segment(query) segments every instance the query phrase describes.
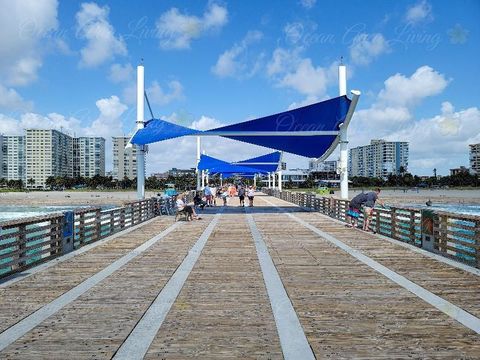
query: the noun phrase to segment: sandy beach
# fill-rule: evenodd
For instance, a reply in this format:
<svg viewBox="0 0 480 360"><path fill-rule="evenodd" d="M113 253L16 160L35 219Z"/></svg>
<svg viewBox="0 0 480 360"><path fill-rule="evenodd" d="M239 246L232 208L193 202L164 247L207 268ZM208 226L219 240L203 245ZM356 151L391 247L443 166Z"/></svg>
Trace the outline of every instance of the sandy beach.
<svg viewBox="0 0 480 360"><path fill-rule="evenodd" d="M50 191L40 192L36 191L34 192L20 192L0 193L0 205L43 205L47 206L52 205L83 205L87 206L106 205L121 205L127 202L137 200L137 195L135 191L102 192L103 191ZM156 195L156 192L146 191L145 196L148 198Z"/></svg>
<svg viewBox="0 0 480 360"><path fill-rule="evenodd" d="M121 205L126 202L137 200L136 191L101 192L103 191L49 191L47 192L22 192L0 193L0 205L84 205L88 206L103 205ZM379 197L390 204L402 205L415 204L423 204L430 199L432 203L451 204L480 204L480 189L474 190L438 189L440 190L421 189L415 190L383 190ZM349 199L362 191L361 189L356 189L349 192ZM148 191L144 194L148 197L156 196L156 192ZM333 196L337 197L341 194L338 190Z"/></svg>
<svg viewBox="0 0 480 360"><path fill-rule="evenodd" d="M392 190L382 190L379 197L387 203L396 205L425 204L426 201L431 200L432 203L437 204L480 204L480 189L456 190L458 189L418 189L406 190L405 193L402 189L396 190ZM349 192L349 197L350 199L362 191L357 189ZM340 195L338 190L334 196Z"/></svg>

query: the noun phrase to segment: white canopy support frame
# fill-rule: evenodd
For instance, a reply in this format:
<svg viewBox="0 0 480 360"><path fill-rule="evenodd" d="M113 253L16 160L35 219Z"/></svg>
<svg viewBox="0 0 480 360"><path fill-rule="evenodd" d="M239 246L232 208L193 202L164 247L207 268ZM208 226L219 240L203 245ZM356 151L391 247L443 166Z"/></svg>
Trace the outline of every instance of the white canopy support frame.
<svg viewBox="0 0 480 360"><path fill-rule="evenodd" d="M329 148L317 161L322 161L328 157L336 148L340 143L340 164L339 164L341 180L341 197L348 200L348 138L347 133L348 127L353 115L360 96L361 92L357 90L351 90L353 96L344 122L341 126L339 131L260 131L256 132L242 131L231 132L223 131L211 131L202 133L202 136L275 136L332 136L336 136L335 140ZM137 68L137 131L144 128L144 66L140 64ZM145 146L137 145L137 195L139 199L143 199L145 195ZM343 64L339 66L339 90L340 96L345 95L347 91L346 76L346 68ZM201 186L204 187L205 183L204 172L200 173L198 168L200 145L200 137L196 134L185 136L197 136L197 190L199 187L199 177L201 177ZM281 168L279 171L279 190L282 186L281 181ZM272 173L273 179L273 188L275 188L275 172ZM268 178L269 189L271 187L270 178L270 172Z"/></svg>

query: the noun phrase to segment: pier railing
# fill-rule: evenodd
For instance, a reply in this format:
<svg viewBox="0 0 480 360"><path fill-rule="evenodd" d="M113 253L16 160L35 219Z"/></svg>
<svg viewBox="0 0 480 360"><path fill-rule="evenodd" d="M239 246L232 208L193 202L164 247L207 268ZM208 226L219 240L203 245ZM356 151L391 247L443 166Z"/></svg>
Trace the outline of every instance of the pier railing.
<svg viewBox="0 0 480 360"><path fill-rule="evenodd" d="M173 215L175 211L175 204L172 198L153 198L145 200L130 202L121 207L104 210L98 207L80 208L71 212L51 214L7 221L0 223L0 278L8 276L45 262L88 244L99 240L160 215ZM190 201L194 198L190 193L186 199Z"/></svg>
<svg viewBox="0 0 480 360"><path fill-rule="evenodd" d="M379 234L413 245L443 256L448 257L475 267L480 268L480 216L473 216L443 212L436 212L429 210L423 211L417 208L397 207L380 208L375 207L370 227ZM265 188L261 190L267 194L295 204L303 208L318 212L344 222L348 221L346 215L349 205L349 201L330 197L320 197L315 194L287 191L281 191ZM363 225L364 218L362 214L359 219L359 225Z"/></svg>

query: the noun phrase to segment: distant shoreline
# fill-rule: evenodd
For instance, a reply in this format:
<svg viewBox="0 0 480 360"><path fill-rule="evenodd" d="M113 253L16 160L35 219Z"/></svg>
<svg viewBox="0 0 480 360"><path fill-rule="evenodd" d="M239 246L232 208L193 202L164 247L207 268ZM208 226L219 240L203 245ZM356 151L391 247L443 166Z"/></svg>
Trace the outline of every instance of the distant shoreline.
<svg viewBox="0 0 480 360"><path fill-rule="evenodd" d="M137 200L137 196L136 191L85 191L44 191L22 192L0 192L0 205L79 205L88 206L111 205L121 205L126 202ZM417 189L409 189L404 192L403 189L384 189L381 191L380 198L391 204L424 204L429 199L434 203L471 204L480 204L480 189L423 189L419 188L417 193ZM351 198L363 190L359 188L349 190L349 198ZM156 191L145 191L146 198L157 196L158 190ZM313 189L293 189L289 191L313 191ZM340 195L340 191L336 190L332 196L338 198ZM370 191L367 187L363 191Z"/></svg>

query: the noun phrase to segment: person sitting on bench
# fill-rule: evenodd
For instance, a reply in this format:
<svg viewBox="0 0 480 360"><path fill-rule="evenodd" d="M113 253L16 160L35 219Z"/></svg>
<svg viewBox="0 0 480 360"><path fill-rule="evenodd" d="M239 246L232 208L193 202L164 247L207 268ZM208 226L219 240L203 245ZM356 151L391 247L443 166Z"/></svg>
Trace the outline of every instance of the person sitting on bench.
<svg viewBox="0 0 480 360"><path fill-rule="evenodd" d="M196 192L195 196L193 200L194 200L194 205L199 207L203 210L204 208L207 204L207 202L201 199L199 192Z"/></svg>
<svg viewBox="0 0 480 360"><path fill-rule="evenodd" d="M189 221L192 219L198 220L200 219L197 215L195 211L192 206L188 205L183 201L182 197L178 197L176 200L177 214L180 213L185 212L187 216L186 215L186 220Z"/></svg>

